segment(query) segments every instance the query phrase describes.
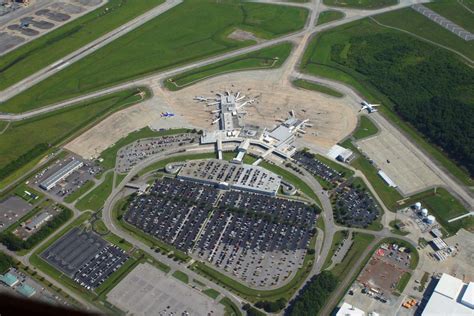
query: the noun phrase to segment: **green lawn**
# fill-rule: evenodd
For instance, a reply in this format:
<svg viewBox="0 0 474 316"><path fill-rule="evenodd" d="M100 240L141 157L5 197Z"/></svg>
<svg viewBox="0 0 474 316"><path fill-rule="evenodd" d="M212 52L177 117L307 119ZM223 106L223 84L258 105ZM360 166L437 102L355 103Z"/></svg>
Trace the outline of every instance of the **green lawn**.
<svg viewBox="0 0 474 316"><path fill-rule="evenodd" d="M265 69L279 68L284 63L291 51L293 46L291 43L284 43L266 48L209 65L194 69L190 71L176 75L176 76L166 79L165 85L168 89L173 91L178 90L208 78L227 73L246 70Z"/></svg>
<svg viewBox="0 0 474 316"><path fill-rule="evenodd" d="M342 280L348 272L353 266L354 264L359 258L364 251L369 247L370 243L374 240L374 236L369 234L361 233L353 233L353 243L344 258L340 263L335 265L333 269L329 271L340 280Z"/></svg>
<svg viewBox="0 0 474 316"><path fill-rule="evenodd" d="M293 81L293 84L298 87L308 90L316 91L324 94L339 98L343 97L343 94L327 86L312 82L301 79L296 79L298 80Z"/></svg>
<svg viewBox="0 0 474 316"><path fill-rule="evenodd" d="M471 230L474 228L474 221L473 217L468 217L448 224L448 220L467 213L466 209L459 201L443 188L438 188L435 194L427 196L420 200L423 205L427 207L430 212L435 216L437 220L450 234L454 234L461 228L465 228Z"/></svg>
<svg viewBox="0 0 474 316"><path fill-rule="evenodd" d="M113 181L113 172L109 172L105 177L104 181L99 185L92 191L78 201L75 206L80 210L84 211L87 210L99 211L103 206L106 200L112 191Z"/></svg>
<svg viewBox="0 0 474 316"><path fill-rule="evenodd" d="M224 305L224 316L242 316L242 314L239 309L229 298L225 297L220 301L220 304Z"/></svg>
<svg viewBox="0 0 474 316"><path fill-rule="evenodd" d="M457 1L449 0L437 0L434 2L425 4L425 6L434 11L472 33L474 33L474 14L470 12Z"/></svg>
<svg viewBox="0 0 474 316"><path fill-rule="evenodd" d="M361 117L360 115L360 120L357 128L353 134L351 135L354 139L358 140L372 136L378 133L378 129L376 125L372 122L368 116L362 115Z"/></svg>
<svg viewBox="0 0 474 316"><path fill-rule="evenodd" d="M324 5L332 6L352 8L361 9L377 9L397 4L399 2L396 0L323 0Z"/></svg>
<svg viewBox="0 0 474 316"><path fill-rule="evenodd" d="M86 15L68 23L61 27L30 42L7 54L0 57L0 91L49 65L81 47L151 9L152 8L164 2L164 0L135 1L109 0L106 4ZM107 12L104 8L108 8Z"/></svg>
<svg viewBox="0 0 474 316"><path fill-rule="evenodd" d="M123 147L139 139L145 138L156 137L185 133L192 131L187 129L173 129L161 131L155 131L149 128L148 126L137 131L131 133L126 136L118 141L112 146L103 151L100 156L104 161L100 163L105 170L110 169L115 167L117 152Z"/></svg>
<svg viewBox="0 0 474 316"><path fill-rule="evenodd" d="M403 292L411 277L411 273L407 272L404 272L401 277L396 287L396 291L401 294Z"/></svg>
<svg viewBox="0 0 474 316"><path fill-rule="evenodd" d="M186 154L161 160L148 166L141 170L138 174L141 175L145 174L149 172L158 170L162 169L169 163L189 160L206 159L216 158L216 153L212 152L210 153L190 154Z"/></svg>
<svg viewBox="0 0 474 316"><path fill-rule="evenodd" d="M345 239L347 231L336 231L334 235L333 236L332 244L325 261L322 268L323 270L329 267L332 263L332 258L335 252L338 247L342 242Z"/></svg>
<svg viewBox="0 0 474 316"><path fill-rule="evenodd" d="M392 233L404 236L405 235L409 234L409 232L402 230L396 227L396 225L402 223L402 221L400 220L394 220L390 221L389 225L392 229L391 230Z"/></svg>
<svg viewBox="0 0 474 316"><path fill-rule="evenodd" d="M207 295L213 299L216 299L220 294L219 292L211 288L207 289L202 292Z"/></svg>
<svg viewBox="0 0 474 316"><path fill-rule="evenodd" d="M252 32L260 38L270 39L299 30L304 26L308 15L308 10L301 8L235 1L185 0L184 3L172 9L59 72L24 92L5 102L0 108L4 112L21 112L70 98L115 84L167 69L254 44L252 41L239 41L228 39L228 35L237 28Z"/></svg>
<svg viewBox="0 0 474 316"><path fill-rule="evenodd" d="M68 203L72 203L84 194L94 186L95 182L91 180L88 180L88 181L75 191L64 198L64 202Z"/></svg>
<svg viewBox="0 0 474 316"><path fill-rule="evenodd" d="M323 24L344 18L345 14L343 12L335 10L328 10L320 13L318 18L317 20L317 24L315 25L319 25Z"/></svg>
<svg viewBox="0 0 474 316"><path fill-rule="evenodd" d="M188 275L181 271L177 270L172 275L172 276L181 281L187 284L189 283L189 279Z"/></svg>
<svg viewBox="0 0 474 316"><path fill-rule="evenodd" d="M93 222L93 230L98 233L98 234L103 235L107 234L109 231L105 225L105 223L100 219L98 219Z"/></svg>
<svg viewBox="0 0 474 316"><path fill-rule="evenodd" d="M304 54L301 67L303 71L315 75L329 78L333 80L340 81L353 87L370 102L382 103L384 106L380 109L382 113L420 146L439 162L457 178L467 185L473 185L474 181L469 176L466 171L457 164L449 159L440 149L433 145L409 124L393 111L393 103L389 98L374 87L365 75L332 60L332 48L342 44L343 48L342 52L346 54L351 47L349 42L352 38L367 34L371 35L378 34L387 34L408 40L413 38L400 32L381 27L368 19L364 19L343 25L319 34L313 38ZM376 16L378 20L384 23L392 22L404 25L411 25L415 22L428 20L421 16L413 16L413 20L404 18L418 13L409 8ZM431 22L425 28L437 36L436 24ZM436 51L440 54L446 51L435 48L420 41L426 47L431 47L431 51ZM474 46L466 49L474 53ZM463 90L463 94L467 96L467 90ZM441 28L440 32L446 31Z"/></svg>
<svg viewBox="0 0 474 316"><path fill-rule="evenodd" d="M52 151L55 147L47 147L58 145L74 135L79 133L98 121L111 113L131 104L139 101L140 97L135 95L136 89L111 94L97 99L83 102L77 105L21 121L11 123L9 127L4 133L0 135L0 169L8 168L7 174L18 177L24 174L26 170L21 167L31 167L46 154ZM42 151L31 153L31 149L46 143L47 152ZM16 163L21 156L27 157L23 163Z"/></svg>

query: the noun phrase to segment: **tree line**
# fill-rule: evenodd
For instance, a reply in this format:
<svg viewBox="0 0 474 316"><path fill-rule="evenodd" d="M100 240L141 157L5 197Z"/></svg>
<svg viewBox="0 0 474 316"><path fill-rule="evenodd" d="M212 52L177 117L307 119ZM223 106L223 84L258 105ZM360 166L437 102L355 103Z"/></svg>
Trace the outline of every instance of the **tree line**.
<svg viewBox="0 0 474 316"><path fill-rule="evenodd" d="M393 104L395 112L466 169L474 177L474 71L457 58L444 50L410 37L394 33L379 33L352 37L348 43L334 44L331 49L331 59L340 65L351 68L364 76L368 82L389 98Z"/></svg>

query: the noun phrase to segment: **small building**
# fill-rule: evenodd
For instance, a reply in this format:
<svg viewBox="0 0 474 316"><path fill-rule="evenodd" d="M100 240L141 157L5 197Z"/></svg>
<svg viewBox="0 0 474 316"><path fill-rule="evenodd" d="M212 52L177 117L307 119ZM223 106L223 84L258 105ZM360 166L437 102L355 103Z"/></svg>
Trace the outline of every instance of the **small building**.
<svg viewBox="0 0 474 316"><path fill-rule="evenodd" d="M448 247L448 246L445 241L440 238L435 238L431 241L432 247L433 245L434 250L438 251L439 250L447 249Z"/></svg>
<svg viewBox="0 0 474 316"><path fill-rule="evenodd" d="M395 225L395 227L399 230L403 230L406 226L406 224L402 222L397 222Z"/></svg>
<svg viewBox="0 0 474 316"><path fill-rule="evenodd" d="M352 305L345 302L343 302L338 311L336 314L336 316L365 316L365 312L362 310L357 308Z"/></svg>
<svg viewBox="0 0 474 316"><path fill-rule="evenodd" d="M461 299L461 303L466 306L471 307L469 308L474 309L474 282L470 282L465 290L463 295Z"/></svg>
<svg viewBox="0 0 474 316"><path fill-rule="evenodd" d="M443 236L443 235L440 229L439 228L435 228L431 230L430 233L436 238L442 238Z"/></svg>
<svg viewBox="0 0 474 316"><path fill-rule="evenodd" d="M47 212L43 212L31 220L28 224L26 224L25 228L30 231L34 230L38 228L43 224L49 220L53 217L53 215Z"/></svg>
<svg viewBox="0 0 474 316"><path fill-rule="evenodd" d="M10 287L13 287L19 283L19 282L18 278L14 275L10 273L6 273L6 274L0 276L0 281Z"/></svg>
<svg viewBox="0 0 474 316"><path fill-rule="evenodd" d="M379 169L378 174L384 181L388 186L393 188L397 188L397 186L393 181L384 171L380 170Z"/></svg>
<svg viewBox="0 0 474 316"><path fill-rule="evenodd" d="M36 292L36 291L34 288L27 284L23 283L23 284L16 288L17 292L24 296L24 297L29 298L33 296Z"/></svg>

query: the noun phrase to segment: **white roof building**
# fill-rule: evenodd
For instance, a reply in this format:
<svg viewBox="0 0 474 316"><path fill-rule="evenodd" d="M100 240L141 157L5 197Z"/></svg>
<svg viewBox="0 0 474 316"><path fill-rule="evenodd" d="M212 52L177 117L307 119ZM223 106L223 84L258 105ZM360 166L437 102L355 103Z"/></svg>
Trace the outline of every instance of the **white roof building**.
<svg viewBox="0 0 474 316"><path fill-rule="evenodd" d="M365 312L357 308L352 305L345 302L343 302L338 311L336 314L336 316L364 316L366 315Z"/></svg>
<svg viewBox="0 0 474 316"><path fill-rule="evenodd" d="M474 291L474 286L472 282L468 285L464 283L459 279L447 274L443 274L435 288L425 308L422 313L422 316L474 316L474 299L473 295Z"/></svg>

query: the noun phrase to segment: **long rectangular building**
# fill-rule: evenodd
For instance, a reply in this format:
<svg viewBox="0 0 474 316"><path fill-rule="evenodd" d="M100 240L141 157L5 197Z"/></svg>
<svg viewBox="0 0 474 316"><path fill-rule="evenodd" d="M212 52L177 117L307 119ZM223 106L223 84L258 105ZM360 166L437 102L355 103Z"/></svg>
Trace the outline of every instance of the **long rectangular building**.
<svg viewBox="0 0 474 316"><path fill-rule="evenodd" d="M49 190L58 184L58 183L66 178L75 171L83 166L83 162L79 160L75 159L74 159L66 165L53 174L43 181L40 185L41 188L48 191Z"/></svg>
<svg viewBox="0 0 474 316"><path fill-rule="evenodd" d="M206 160L195 160L187 162L181 169L178 175L178 178L219 186L223 188L233 189L247 191L275 196L277 193L281 183L281 178L277 175L261 167L242 164L236 164L221 160L212 159Z"/></svg>

